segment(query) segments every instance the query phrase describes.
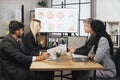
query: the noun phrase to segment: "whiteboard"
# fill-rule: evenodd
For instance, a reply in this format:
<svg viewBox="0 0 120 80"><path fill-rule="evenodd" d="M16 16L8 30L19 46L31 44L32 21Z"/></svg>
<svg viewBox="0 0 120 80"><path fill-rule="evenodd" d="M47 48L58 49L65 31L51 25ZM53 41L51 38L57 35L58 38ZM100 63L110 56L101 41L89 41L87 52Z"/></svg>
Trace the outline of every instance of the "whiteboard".
<svg viewBox="0 0 120 80"><path fill-rule="evenodd" d="M120 21L120 0L96 0L96 18L101 20L104 21Z"/></svg>
<svg viewBox="0 0 120 80"><path fill-rule="evenodd" d="M40 20L41 22L41 27L40 32L78 32L78 16L77 9L60 8L35 8L35 18Z"/></svg>

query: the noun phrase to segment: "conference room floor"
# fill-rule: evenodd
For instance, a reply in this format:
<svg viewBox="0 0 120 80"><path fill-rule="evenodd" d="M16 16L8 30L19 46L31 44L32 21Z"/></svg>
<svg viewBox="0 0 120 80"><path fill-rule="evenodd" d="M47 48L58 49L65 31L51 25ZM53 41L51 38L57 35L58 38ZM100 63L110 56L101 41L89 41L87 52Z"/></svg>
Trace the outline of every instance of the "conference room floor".
<svg viewBox="0 0 120 80"><path fill-rule="evenodd" d="M63 71L63 74L67 74L71 73L71 71ZM54 80L61 80L61 77L54 77ZM55 75L60 75L60 71L55 71ZM69 79L63 78L63 80L71 80ZM71 75L67 76L71 78Z"/></svg>

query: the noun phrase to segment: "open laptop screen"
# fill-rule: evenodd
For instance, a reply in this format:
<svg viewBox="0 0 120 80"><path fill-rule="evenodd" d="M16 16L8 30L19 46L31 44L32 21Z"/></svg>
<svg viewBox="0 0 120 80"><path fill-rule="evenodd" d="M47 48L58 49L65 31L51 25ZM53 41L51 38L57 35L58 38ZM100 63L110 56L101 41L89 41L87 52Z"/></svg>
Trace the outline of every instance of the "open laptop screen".
<svg viewBox="0 0 120 80"><path fill-rule="evenodd" d="M62 45L66 45L66 49L67 48L68 42L68 38L66 37L49 37L48 40L48 49L51 48L57 47Z"/></svg>

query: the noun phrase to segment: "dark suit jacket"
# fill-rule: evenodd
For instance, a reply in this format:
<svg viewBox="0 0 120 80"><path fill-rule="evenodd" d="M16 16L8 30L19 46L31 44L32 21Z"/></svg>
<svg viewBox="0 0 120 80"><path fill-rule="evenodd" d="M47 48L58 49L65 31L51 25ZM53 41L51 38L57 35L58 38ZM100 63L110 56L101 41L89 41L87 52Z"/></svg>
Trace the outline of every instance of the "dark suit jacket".
<svg viewBox="0 0 120 80"><path fill-rule="evenodd" d="M2 41L1 43L1 47L0 50L1 48L2 58L2 65L4 68L3 67L3 72L5 79L6 80L26 80L27 72L30 65L32 61L32 56L28 56L24 55L26 54L23 48L21 48L17 42L11 35L7 35Z"/></svg>
<svg viewBox="0 0 120 80"><path fill-rule="evenodd" d="M1 54L1 50L0 52L0 80L2 80L2 65ZM0 44L0 46L1 46L1 45Z"/></svg>
<svg viewBox="0 0 120 80"><path fill-rule="evenodd" d="M39 52L42 48L42 46L37 43L39 42L35 41L35 40L31 31L27 33L23 38L23 42L26 48L26 50L33 52L34 53L28 55L34 55L32 56L39 55ZM54 72L52 71L39 71L41 72L37 72L33 73L34 72L30 73L29 77L30 79L28 80L54 80Z"/></svg>
<svg viewBox="0 0 120 80"><path fill-rule="evenodd" d="M76 49L74 53L77 54L84 55L88 55L89 52L94 44L95 40L95 35L91 35L89 39L87 40L89 41L86 41L85 45L81 47Z"/></svg>
<svg viewBox="0 0 120 80"><path fill-rule="evenodd" d="M41 44L40 46L36 40L35 42L35 40L31 31L27 33L23 38L23 42L26 48L26 50L33 52L33 54L28 54L31 55L35 56L39 54L39 50L42 48Z"/></svg>

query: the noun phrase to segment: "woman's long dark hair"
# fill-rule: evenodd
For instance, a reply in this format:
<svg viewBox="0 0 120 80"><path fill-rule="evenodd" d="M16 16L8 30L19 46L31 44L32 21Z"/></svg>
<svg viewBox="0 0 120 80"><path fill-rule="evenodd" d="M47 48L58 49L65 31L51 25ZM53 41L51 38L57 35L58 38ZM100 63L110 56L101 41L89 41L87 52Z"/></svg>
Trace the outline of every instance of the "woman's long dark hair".
<svg viewBox="0 0 120 80"><path fill-rule="evenodd" d="M101 37L104 37L108 40L110 48L110 54L113 59L113 43L110 37L106 31L106 27L102 21L98 20L94 20L91 22L91 26L92 30L96 33L95 39L95 43L94 52L95 54L98 47L98 43Z"/></svg>

